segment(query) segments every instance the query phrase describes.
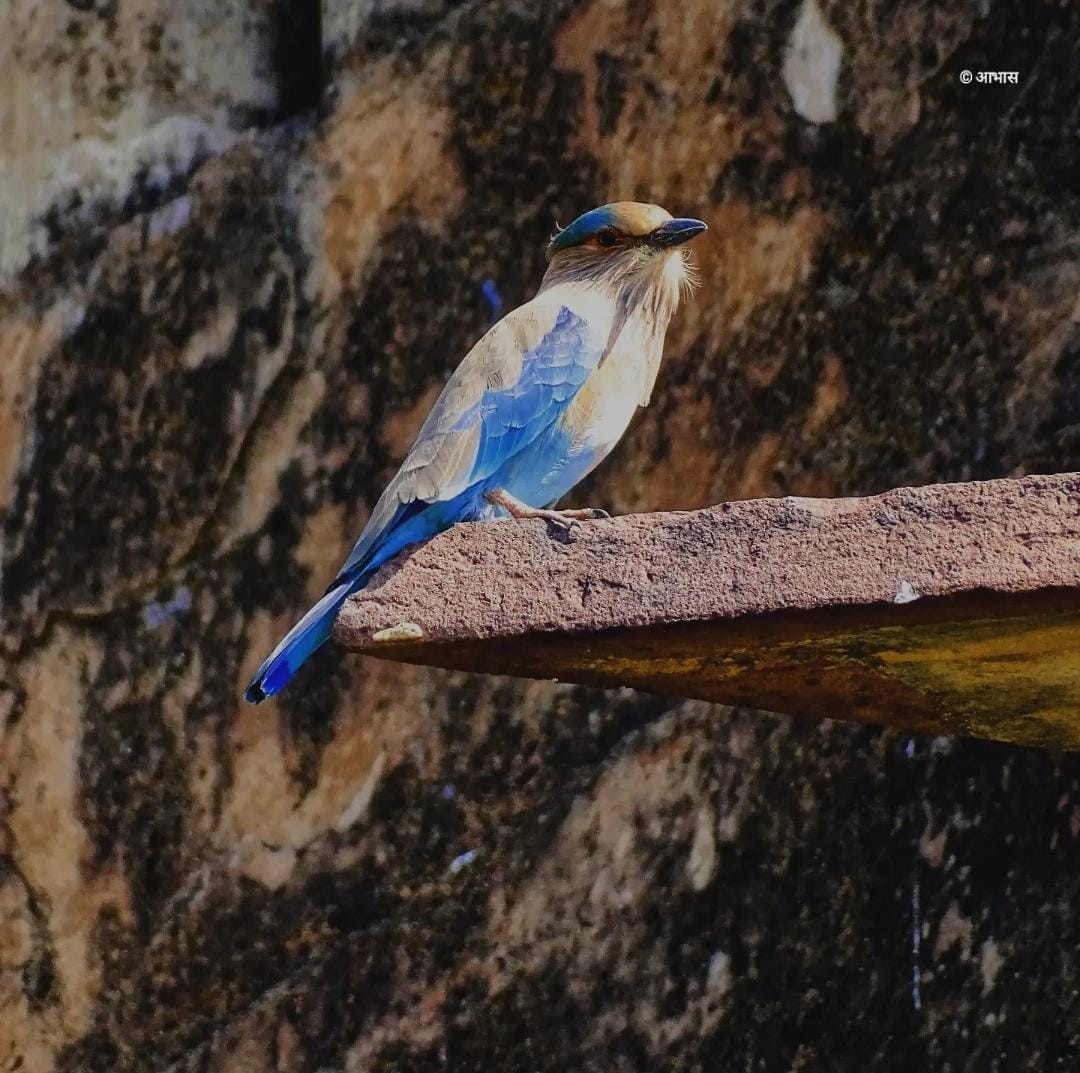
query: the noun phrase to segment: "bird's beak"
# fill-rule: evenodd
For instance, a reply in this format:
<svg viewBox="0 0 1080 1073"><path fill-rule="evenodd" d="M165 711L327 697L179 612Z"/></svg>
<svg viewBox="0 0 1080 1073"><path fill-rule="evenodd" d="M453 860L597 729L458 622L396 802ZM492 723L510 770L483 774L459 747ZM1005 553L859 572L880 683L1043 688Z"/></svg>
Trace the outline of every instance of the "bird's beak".
<svg viewBox="0 0 1080 1073"><path fill-rule="evenodd" d="M658 249L664 249L680 245L690 240L699 234L707 230L707 225L702 221L690 218L677 218L666 222L649 234L649 244Z"/></svg>

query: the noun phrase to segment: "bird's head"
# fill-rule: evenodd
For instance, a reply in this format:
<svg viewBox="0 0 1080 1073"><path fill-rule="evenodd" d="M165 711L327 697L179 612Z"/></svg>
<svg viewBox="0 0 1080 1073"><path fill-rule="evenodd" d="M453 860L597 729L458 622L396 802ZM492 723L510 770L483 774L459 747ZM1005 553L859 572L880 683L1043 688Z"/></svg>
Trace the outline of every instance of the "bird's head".
<svg viewBox="0 0 1080 1073"><path fill-rule="evenodd" d="M548 280L574 280L622 286L643 284L662 286L673 291L675 296L692 280L684 244L708 228L698 219L676 218L660 206L635 202L617 202L592 209L555 233L548 247Z"/></svg>

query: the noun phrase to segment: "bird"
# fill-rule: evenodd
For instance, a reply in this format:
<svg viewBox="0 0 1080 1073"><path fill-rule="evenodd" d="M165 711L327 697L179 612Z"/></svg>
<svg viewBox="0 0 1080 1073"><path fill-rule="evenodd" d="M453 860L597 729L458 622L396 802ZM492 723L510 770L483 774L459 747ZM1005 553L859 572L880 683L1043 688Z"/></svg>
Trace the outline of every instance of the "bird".
<svg viewBox="0 0 1080 1073"><path fill-rule="evenodd" d="M674 217L659 205L624 201L597 206L554 233L546 249L547 268L535 296L497 321L465 356L431 409L402 465L381 495L352 550L320 600L294 626L260 666L244 692L245 701L256 704L281 692L307 658L328 639L337 611L349 595L363 588L380 566L408 546L424 541L460 522L539 518L562 530L571 530L583 520L609 516L597 508L555 510L556 504L613 450L638 408L648 405L659 369L668 322L696 280L684 244L708 229L700 219Z"/></svg>

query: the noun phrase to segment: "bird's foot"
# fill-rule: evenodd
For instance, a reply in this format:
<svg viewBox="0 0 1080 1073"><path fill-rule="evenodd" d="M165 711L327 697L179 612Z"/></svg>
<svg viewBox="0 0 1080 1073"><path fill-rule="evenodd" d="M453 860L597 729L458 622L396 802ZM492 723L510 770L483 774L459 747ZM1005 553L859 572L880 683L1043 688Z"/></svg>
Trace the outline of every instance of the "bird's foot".
<svg viewBox="0 0 1080 1073"><path fill-rule="evenodd" d="M538 515L554 521L561 521L571 524L586 520L595 520L610 519L611 515L607 511L600 508L580 508L576 509L558 510L550 509L538 511Z"/></svg>
<svg viewBox="0 0 1080 1073"><path fill-rule="evenodd" d="M578 509L560 510L541 508L537 508L528 513L516 516L523 518L539 518L544 520L566 539L573 539L583 520L595 520L611 517L608 513L599 509Z"/></svg>
<svg viewBox="0 0 1080 1073"><path fill-rule="evenodd" d="M502 490L496 490L486 493L486 497L490 503L502 507L516 519L543 519L566 537L572 538L581 521L611 518L608 512L599 508L585 508L561 510L531 507Z"/></svg>

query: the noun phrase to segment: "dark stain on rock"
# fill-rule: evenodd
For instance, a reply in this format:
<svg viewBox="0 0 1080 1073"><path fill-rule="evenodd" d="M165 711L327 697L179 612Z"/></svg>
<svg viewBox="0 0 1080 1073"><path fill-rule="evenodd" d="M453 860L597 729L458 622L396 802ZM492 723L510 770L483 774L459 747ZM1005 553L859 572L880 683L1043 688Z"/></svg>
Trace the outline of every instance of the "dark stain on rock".
<svg viewBox="0 0 1080 1073"><path fill-rule="evenodd" d="M284 739L291 747L291 776L303 794L314 789L318 781L321 758L324 750L333 740L335 728L331 715L336 709L343 694L351 688L363 688L362 669L359 676L344 664L340 653L332 643L315 652L297 677L298 688L285 692L278 701L278 711Z"/></svg>
<svg viewBox="0 0 1080 1073"><path fill-rule="evenodd" d="M48 914L51 908L32 886L14 858L6 852L0 855L0 884L21 893L21 905L17 910L8 899L4 904L12 922L23 914L29 923L28 950L20 965L12 955L14 950L7 950L5 971L18 970L19 984L29 1009L34 1013L43 1014L58 1003L60 997L57 989L55 944L49 930ZM0 835L8 846L12 841L11 831L5 826L0 829ZM6 810L11 805L5 796L2 804Z"/></svg>
<svg viewBox="0 0 1080 1073"><path fill-rule="evenodd" d="M506 249L508 220L527 220L531 228L520 236L515 263L531 294L544 270L543 252L551 231L550 211L569 219L594 205L599 176L595 162L574 147L583 105L581 79L557 69L551 35L573 5L560 3L544 6L532 19L515 12L476 6L461 29L461 69L469 74L453 86L455 105L453 141L463 173L475 193L461 221L467 228L462 235L473 257L485 259ZM516 176L513 184L505 182L506 175Z"/></svg>
<svg viewBox="0 0 1080 1073"><path fill-rule="evenodd" d="M89 864L94 871L118 861L122 862L134 895L133 905L140 933L146 937L182 878L185 862L175 848L184 845L190 806L185 770L174 734L159 720L147 712L145 703L99 708L86 725L79 757L83 820L93 845L93 857Z"/></svg>
<svg viewBox="0 0 1080 1073"><path fill-rule="evenodd" d="M54 955L49 945L41 944L35 950L34 954L24 965L22 971L22 988L31 1010L39 1011L56 1002L56 971Z"/></svg>
<svg viewBox="0 0 1080 1073"><path fill-rule="evenodd" d="M258 355L279 345L287 310L286 282L273 267L273 212L240 173L223 206L180 232L145 267L119 256L106 266L79 325L47 361L40 378L31 427L46 429L6 522L5 596L31 623L38 612L68 607L101 608L129 598L132 584L148 585L178 547L196 536L198 522L206 518L222 485L232 442L244 432L237 418L252 407ZM253 278L269 284L265 306L249 300ZM195 412L205 424L190 421Z"/></svg>
<svg viewBox="0 0 1080 1073"><path fill-rule="evenodd" d="M509 1073L556 1073L570 1058L576 1068L617 1070L625 1067L617 1045L590 1060L588 1056L589 1014L579 998L565 988L565 976L561 965L550 963L540 970L522 975L493 1000L466 985L454 989L447 1001L450 1023L445 1044L448 1053L453 1053L465 1068L477 1068L477 1062L488 1062ZM481 1008L485 1012L482 1018L475 1016ZM520 1031L525 1023L530 1026L527 1032ZM409 1065L401 1065L402 1069L415 1068Z"/></svg>
<svg viewBox="0 0 1080 1073"><path fill-rule="evenodd" d="M595 104L600 115L599 134L609 135L614 132L625 103L627 76L624 70L625 62L620 56L601 50L596 53L597 73L597 83L595 91Z"/></svg>
<svg viewBox="0 0 1080 1073"><path fill-rule="evenodd" d="M387 1008L393 960L392 947L373 940L387 931L383 922L394 916L394 898L377 877L358 868L347 874L315 873L274 893L242 877L211 879L207 887L190 886L182 892L177 908L182 908L205 941L192 947L190 933L163 925L146 948L124 966L127 978L140 984L118 994L112 1022L123 1030L126 1046L120 1072L163 1067L201 1046L224 1019L243 1013L284 981L292 982L282 995L297 1010L323 1009L336 1001L355 1010L355 1017L333 1022L353 1033ZM365 995L363 1005L354 1001L357 992Z"/></svg>
<svg viewBox="0 0 1080 1073"><path fill-rule="evenodd" d="M276 76L278 100L276 122L316 109L320 102L324 85L322 27L322 6L320 0L302 0L298 3L284 0L275 6L275 28L272 52Z"/></svg>
<svg viewBox="0 0 1080 1073"><path fill-rule="evenodd" d="M106 1028L98 1028L84 1036L75 1043L63 1049L58 1057L56 1067L59 1073L104 1073L123 1068L123 1060L116 1042Z"/></svg>
<svg viewBox="0 0 1080 1073"><path fill-rule="evenodd" d="M362 68L380 57L391 55L411 57L423 53L425 48L453 34L456 12L464 6L456 0L423 0L422 3L403 8L387 6L369 12L357 30L355 38L346 42L344 50L339 47L328 52L326 59L333 70Z"/></svg>

